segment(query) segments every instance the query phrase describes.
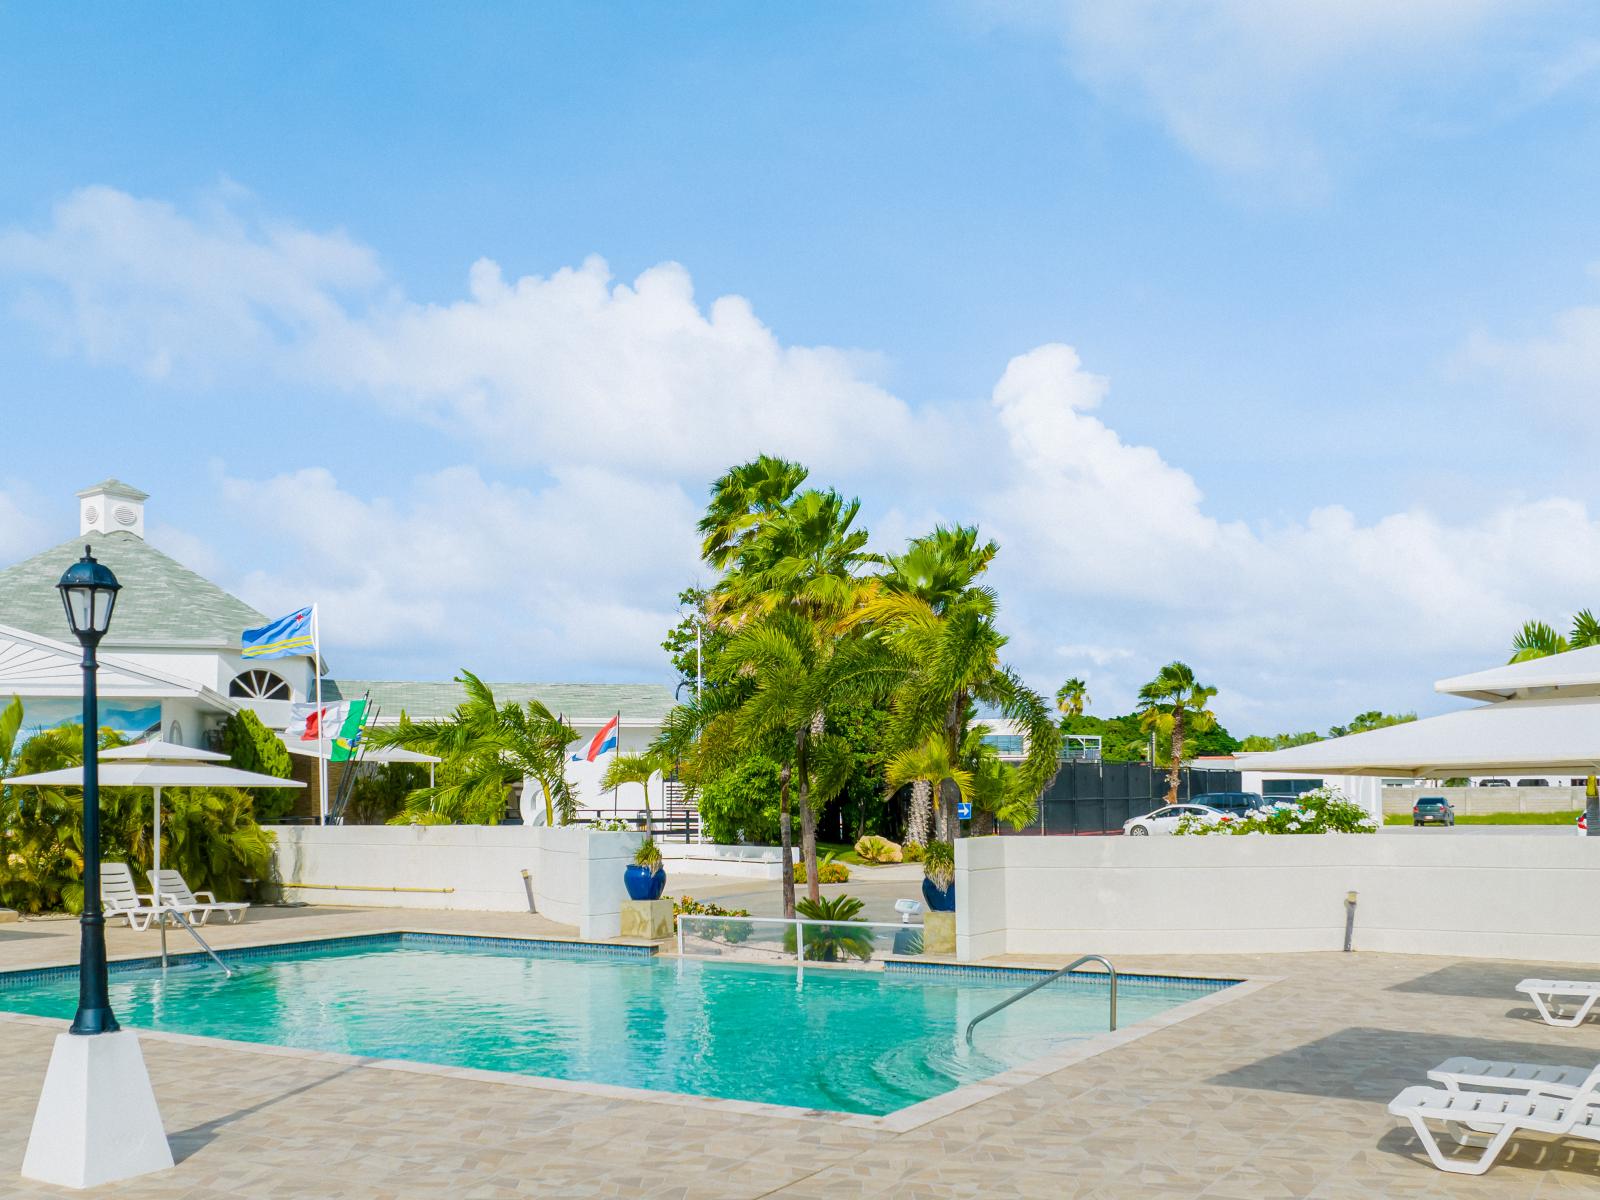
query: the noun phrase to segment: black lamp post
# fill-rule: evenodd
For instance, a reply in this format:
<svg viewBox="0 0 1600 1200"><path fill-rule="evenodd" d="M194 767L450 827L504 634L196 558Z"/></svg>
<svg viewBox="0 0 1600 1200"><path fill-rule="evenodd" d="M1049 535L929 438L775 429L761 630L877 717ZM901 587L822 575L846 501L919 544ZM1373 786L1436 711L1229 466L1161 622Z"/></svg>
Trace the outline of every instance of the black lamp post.
<svg viewBox="0 0 1600 1200"><path fill-rule="evenodd" d="M100 834L99 830L97 672L96 647L108 629L120 585L111 570L95 560L86 545L84 557L68 568L57 585L71 629L83 648L83 905L81 919L79 1006L69 1032L84 1035L116 1032L119 1028L109 1004L104 919L100 889Z"/></svg>

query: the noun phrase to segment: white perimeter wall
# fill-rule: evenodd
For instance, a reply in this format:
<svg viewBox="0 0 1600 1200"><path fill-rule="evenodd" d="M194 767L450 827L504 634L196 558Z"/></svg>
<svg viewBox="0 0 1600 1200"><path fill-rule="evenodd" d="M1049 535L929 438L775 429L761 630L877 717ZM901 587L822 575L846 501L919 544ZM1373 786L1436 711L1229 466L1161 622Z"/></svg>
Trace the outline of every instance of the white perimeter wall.
<svg viewBox="0 0 1600 1200"><path fill-rule="evenodd" d="M285 898L318 904L524 912L529 910L528 887L521 872L529 872L536 912L552 920L577 927L582 938L605 938L619 935L621 902L626 898L622 875L643 835L629 832L593 832L579 828L510 826L272 826L279 877L286 883L356 886L381 889L400 887L453 890L412 892L305 887L285 888Z"/></svg>
<svg viewBox="0 0 1600 1200"><path fill-rule="evenodd" d="M990 837L957 841L957 955L970 960L1005 953L1235 953L1339 950L1342 946L1347 891L1359 892L1354 943L1357 950L1559 961L1600 959L1600 843L1579 837L1441 834L1435 837L1385 834L1182 838Z"/></svg>

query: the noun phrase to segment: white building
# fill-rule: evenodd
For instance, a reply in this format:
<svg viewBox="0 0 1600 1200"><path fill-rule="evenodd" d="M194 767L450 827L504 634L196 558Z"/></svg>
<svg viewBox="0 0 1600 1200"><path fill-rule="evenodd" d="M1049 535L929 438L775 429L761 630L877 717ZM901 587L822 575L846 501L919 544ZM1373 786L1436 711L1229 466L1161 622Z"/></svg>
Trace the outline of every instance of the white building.
<svg viewBox="0 0 1600 1200"><path fill-rule="evenodd" d="M113 478L79 492L80 535L0 571L0 705L17 695L24 703L24 734L81 719L81 649L71 637L55 584L88 545L122 583L109 632L100 647L99 693L102 723L131 738L157 734L172 742L198 747L213 743L227 717L245 707L256 712L269 728L284 729L291 703L315 699L313 661L309 655L250 662L240 656L240 634L270 618L150 545L144 538L146 494ZM619 715L622 751L641 750L657 733L674 700L670 688L656 684L492 683L499 701L538 699L569 720L581 738L571 749L579 752L606 722ZM447 716L464 696L455 682L352 680L323 676L323 700L369 697L378 723L397 723L403 710L415 720ZM638 806L639 789L630 787L614 798L597 787L610 753L595 762L569 762L569 777L584 807L631 812ZM302 815L319 809L313 757L297 757L297 775L308 783L300 803ZM524 804L524 818L543 820L542 804Z"/></svg>

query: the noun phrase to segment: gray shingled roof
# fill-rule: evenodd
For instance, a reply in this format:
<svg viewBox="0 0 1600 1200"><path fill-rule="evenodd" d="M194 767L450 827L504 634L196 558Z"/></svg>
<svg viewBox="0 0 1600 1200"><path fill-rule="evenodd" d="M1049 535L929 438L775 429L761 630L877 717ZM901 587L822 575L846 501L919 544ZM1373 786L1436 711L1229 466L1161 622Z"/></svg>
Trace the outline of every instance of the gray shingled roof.
<svg viewBox="0 0 1600 1200"><path fill-rule="evenodd" d="M67 566L81 557L86 542L92 546L95 557L113 570L121 586L106 646L149 644L177 645L192 644L237 646L242 630L265 623L264 615L153 547L133 533L116 531L74 538L0 572L0 624L58 640L71 640L56 585Z"/></svg>
<svg viewBox="0 0 1600 1200"><path fill-rule="evenodd" d="M671 688L658 684L503 683L489 683L498 703L538 699L553 711L573 720L603 719L620 712L624 721L660 721L675 704ZM374 706L382 709L379 719L383 724L398 720L401 710L415 720L441 719L450 715L466 696L461 685L453 681L328 680L324 680L324 699L355 699L369 692Z"/></svg>

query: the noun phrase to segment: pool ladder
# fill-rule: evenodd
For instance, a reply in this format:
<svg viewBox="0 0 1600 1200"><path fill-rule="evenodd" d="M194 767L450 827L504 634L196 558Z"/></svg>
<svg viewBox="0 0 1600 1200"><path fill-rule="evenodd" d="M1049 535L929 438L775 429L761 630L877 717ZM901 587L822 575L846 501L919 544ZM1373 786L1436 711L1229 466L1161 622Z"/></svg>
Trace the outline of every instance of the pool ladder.
<svg viewBox="0 0 1600 1200"><path fill-rule="evenodd" d="M1109 1002L1109 1029L1114 1032L1117 1028L1117 1007L1118 973L1113 964L1106 957L1096 954L1089 954L1081 957L979 1014L966 1027L966 1041L970 1046L973 1041L973 1032L978 1024L1027 996L1075 971L1079 967L1090 962L1098 962L1104 966L1110 977Z"/></svg>

